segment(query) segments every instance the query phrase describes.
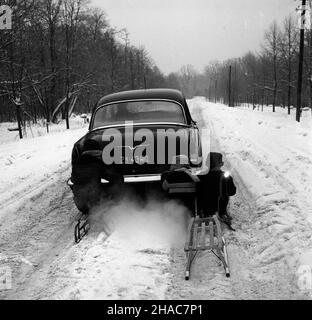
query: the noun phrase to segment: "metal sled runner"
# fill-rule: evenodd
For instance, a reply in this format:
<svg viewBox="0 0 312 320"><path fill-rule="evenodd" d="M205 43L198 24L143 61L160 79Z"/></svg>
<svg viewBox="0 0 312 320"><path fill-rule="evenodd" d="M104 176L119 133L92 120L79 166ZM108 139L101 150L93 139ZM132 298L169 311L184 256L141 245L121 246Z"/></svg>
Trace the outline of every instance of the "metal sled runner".
<svg viewBox="0 0 312 320"><path fill-rule="evenodd" d="M214 217L202 218L192 218L189 226L188 233L188 237L185 246L185 250L187 257L186 271L185 276L185 280L189 280L190 278L191 267L194 260L198 251L210 250L219 258L222 263L224 267L226 276L230 278L230 273L228 259L226 244L225 240L223 236L220 222L217 215L212 216Z"/></svg>
<svg viewBox="0 0 312 320"><path fill-rule="evenodd" d="M90 224L88 220L88 217L84 216L82 216L78 221L75 227L75 243L78 244L88 233L90 229Z"/></svg>

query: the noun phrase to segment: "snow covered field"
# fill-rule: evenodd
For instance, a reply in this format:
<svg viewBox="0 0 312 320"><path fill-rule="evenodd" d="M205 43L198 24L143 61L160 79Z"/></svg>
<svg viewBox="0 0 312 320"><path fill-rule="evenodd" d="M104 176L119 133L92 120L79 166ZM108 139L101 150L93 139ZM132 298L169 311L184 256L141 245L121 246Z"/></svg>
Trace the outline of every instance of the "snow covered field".
<svg viewBox="0 0 312 320"><path fill-rule="evenodd" d="M27 139L10 143L0 144L0 166L1 170L0 193L0 217L8 211L11 204L19 206L24 198L28 200L31 193L36 194L40 188L53 181L57 172L69 169L71 153L73 143L79 139L87 130L87 126L76 130L60 132L31 139Z"/></svg>
<svg viewBox="0 0 312 320"><path fill-rule="evenodd" d="M0 183L0 268L7 265L12 271L12 289L0 291L0 298L33 299L256 299L287 299L309 298L311 293L298 289L298 268L303 265L312 267L312 187L310 182L312 177L312 120L307 114L300 125L291 118L281 111L275 114L244 108L231 109L219 104L208 103L202 98L195 98L189 102L193 115L202 127L209 127L212 132L211 148L224 154L227 168L231 170L238 188L238 194L231 200L230 211L234 218L233 224L237 232L226 231L232 275L231 279L226 279L220 262L210 253L201 253L196 257L190 283L184 281L185 256L183 250L187 212L177 203L152 197L145 204L138 201L133 193L127 194L117 203L109 200L94 211L94 230L78 245L73 244L73 227L77 214L66 181L70 174L70 155L73 143L87 131L86 127L64 132L54 132L49 135L0 144L0 168L2 173ZM7 135L6 129L0 132Z"/></svg>

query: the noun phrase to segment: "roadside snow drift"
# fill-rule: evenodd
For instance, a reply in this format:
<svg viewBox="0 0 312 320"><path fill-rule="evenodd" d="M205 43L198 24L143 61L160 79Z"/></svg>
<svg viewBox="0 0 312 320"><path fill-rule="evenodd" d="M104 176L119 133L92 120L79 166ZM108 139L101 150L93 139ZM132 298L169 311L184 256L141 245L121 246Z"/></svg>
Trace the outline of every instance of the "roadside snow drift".
<svg viewBox="0 0 312 320"><path fill-rule="evenodd" d="M301 123L294 122L294 114L287 116L287 110L278 108L275 114L268 108L263 112L246 108L230 108L226 106L207 102L202 98L197 98L191 101L192 108L195 112L199 110L205 124L209 126L213 136L218 142L220 149L226 157L226 164L233 174L237 184L253 211L252 221L252 228L260 231L265 229L268 233L268 238L264 238L262 243L257 243L256 258L260 265L272 267L273 263L287 264L294 280L296 281L298 268L303 265L307 265L312 269L312 257L311 253L312 243L312 145L312 120L310 112L304 112ZM283 267L279 270L283 274Z"/></svg>
<svg viewBox="0 0 312 320"><path fill-rule="evenodd" d="M87 132L87 127L71 131L59 132L31 139L27 139L10 143L0 144L0 168L1 172L0 189L0 216L10 211L11 204L15 207L20 205L23 199L28 200L31 194L36 195L48 183L52 183L55 178L55 173L63 170L68 170L70 166L71 152L75 142Z"/></svg>

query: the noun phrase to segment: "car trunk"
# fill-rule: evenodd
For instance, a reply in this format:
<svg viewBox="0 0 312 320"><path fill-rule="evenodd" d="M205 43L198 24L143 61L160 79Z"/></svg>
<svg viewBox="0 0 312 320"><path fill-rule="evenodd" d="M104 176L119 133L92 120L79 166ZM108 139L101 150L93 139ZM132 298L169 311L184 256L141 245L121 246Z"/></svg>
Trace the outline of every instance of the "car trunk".
<svg viewBox="0 0 312 320"><path fill-rule="evenodd" d="M167 124L155 124L151 125L141 124L143 125L126 126L122 126L111 128L99 129L89 132L84 140L83 151L94 150L100 150L102 154L102 159L103 165L114 169L123 175L135 175L160 174L170 169L171 165L175 162L174 157L182 155L189 159L189 136L190 126Z"/></svg>

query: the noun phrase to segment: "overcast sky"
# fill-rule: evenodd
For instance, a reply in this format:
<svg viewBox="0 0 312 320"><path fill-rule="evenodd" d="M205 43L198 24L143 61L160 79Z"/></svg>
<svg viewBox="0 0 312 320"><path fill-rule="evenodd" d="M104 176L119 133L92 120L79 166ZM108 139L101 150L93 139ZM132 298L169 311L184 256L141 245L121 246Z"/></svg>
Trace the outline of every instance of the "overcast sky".
<svg viewBox="0 0 312 320"><path fill-rule="evenodd" d="M258 50L265 30L274 19L281 22L289 13L294 13L299 1L291 0L91 0L92 4L103 9L107 13L108 19L113 27L129 29L131 43L138 45L143 45L148 51L160 69L165 73L179 70L183 65L191 64L200 72L209 61L216 59L221 60L232 57L238 57L250 50Z"/></svg>

